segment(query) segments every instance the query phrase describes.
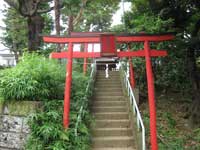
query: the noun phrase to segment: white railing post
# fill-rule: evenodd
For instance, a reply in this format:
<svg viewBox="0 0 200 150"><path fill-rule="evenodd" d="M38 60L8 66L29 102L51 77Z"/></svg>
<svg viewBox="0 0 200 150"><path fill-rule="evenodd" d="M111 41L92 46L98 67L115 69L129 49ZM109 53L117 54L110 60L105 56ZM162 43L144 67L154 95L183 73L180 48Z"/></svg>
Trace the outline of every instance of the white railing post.
<svg viewBox="0 0 200 150"><path fill-rule="evenodd" d="M127 71L126 73L123 69L123 64L125 63L121 62L123 63L119 63L122 64L121 67L122 73L123 73L122 75L124 79L124 83L129 97L130 99L130 104L132 105L133 113L136 118L136 122L138 131L140 131L141 129L142 133L142 150L146 150L145 135L145 130L143 122L141 116L139 109L137 105L136 100L131 87L129 80L129 68L127 63Z"/></svg>
<svg viewBox="0 0 200 150"><path fill-rule="evenodd" d="M86 95L85 94L84 99L88 99L87 95L90 87L92 83L92 82L94 79L96 72L96 62L92 64L91 63L91 68L92 68L89 79L86 89L86 93L85 91ZM84 100L83 103L79 110L77 120L75 126L74 133L75 131L75 136L77 136L78 135L77 130L78 130L78 126L81 120L82 120L83 110L85 105L84 104Z"/></svg>

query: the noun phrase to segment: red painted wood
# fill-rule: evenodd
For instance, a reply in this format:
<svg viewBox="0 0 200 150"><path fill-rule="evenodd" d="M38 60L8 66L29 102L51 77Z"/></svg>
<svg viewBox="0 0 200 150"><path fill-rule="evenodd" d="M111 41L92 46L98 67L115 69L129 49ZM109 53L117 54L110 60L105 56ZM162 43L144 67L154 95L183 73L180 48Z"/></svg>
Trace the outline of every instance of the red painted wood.
<svg viewBox="0 0 200 150"><path fill-rule="evenodd" d="M130 56L129 59L129 63L130 77L130 82L132 89L135 88L135 82L134 71L132 62L132 58ZM128 48L129 53L131 51L129 45Z"/></svg>
<svg viewBox="0 0 200 150"><path fill-rule="evenodd" d="M97 58L101 57L101 56L100 52L92 52L94 53L90 52L73 52L73 58ZM69 57L68 54L69 56L68 52L64 52L56 53L58 52L54 52L52 53L51 54L51 58L68 58Z"/></svg>
<svg viewBox="0 0 200 150"><path fill-rule="evenodd" d="M73 55L73 45L74 44L70 43L68 45L68 56L69 56L68 58L66 72L66 82L65 87L64 102L64 107L63 120L63 124L64 128L68 128L69 126L69 120L70 104L71 89L72 75L72 67L73 57L72 59Z"/></svg>
<svg viewBox="0 0 200 150"><path fill-rule="evenodd" d="M49 43L70 43L68 42L77 43L100 43L100 37L62 37L48 36L44 36L43 38L44 42Z"/></svg>
<svg viewBox="0 0 200 150"><path fill-rule="evenodd" d="M53 58L68 58L68 52L64 51L65 52L58 52L60 53L56 52L52 52L50 57Z"/></svg>
<svg viewBox="0 0 200 150"><path fill-rule="evenodd" d="M44 42L51 43L67 43L71 42L76 43L100 43L100 36L96 36L99 34L92 34L90 33L91 36L79 36L65 37L47 36L43 36L43 38ZM147 41L161 42L162 41L170 40L174 39L174 36L172 35L154 35L156 36L150 35L143 35L145 36L139 35L134 35L132 36L115 36L116 40L116 42L122 43L133 42L142 42L146 40ZM102 34L100 35L106 36L110 35L108 34Z"/></svg>
<svg viewBox="0 0 200 150"><path fill-rule="evenodd" d="M145 57L145 51L143 50L136 50L138 51L133 51L129 52L125 51L117 52L117 56L120 57ZM167 56L167 51L163 50L151 50L150 53L151 58L152 57L163 56Z"/></svg>
<svg viewBox="0 0 200 150"><path fill-rule="evenodd" d="M97 58L101 57L101 53L99 52L73 52L73 58ZM127 52L128 51L117 52L117 57L145 57L145 53L144 50L137 50L139 51L135 51ZM167 52L163 50L151 50L150 53L151 57L163 56L167 56ZM51 58L68 58L68 52L62 52L56 53L58 52L55 52L51 53Z"/></svg>
<svg viewBox="0 0 200 150"><path fill-rule="evenodd" d="M87 58L84 58L83 72L85 76L87 72ZM84 52L87 52L88 50L88 44L86 42L84 45Z"/></svg>
<svg viewBox="0 0 200 150"><path fill-rule="evenodd" d="M152 68L151 61L150 51L149 42L147 41L145 41L144 46L145 51L146 67L147 80L148 90L149 109L150 117L150 134L151 146L151 150L157 150L158 148L157 142L157 138L156 121L156 115L155 98L154 81Z"/></svg>
<svg viewBox="0 0 200 150"><path fill-rule="evenodd" d="M123 43L123 42L127 43L125 42L137 42L152 41L157 42L170 40L174 39L174 36L172 35L154 35L156 36L148 35L143 35L145 36L140 35L136 36L138 35L134 35L132 36L116 36L116 41L119 42Z"/></svg>
<svg viewBox="0 0 200 150"><path fill-rule="evenodd" d="M107 35L109 34L105 34L101 35L101 55L104 56L111 56L116 55L116 49L115 44L116 46L115 40L115 36L111 34Z"/></svg>
<svg viewBox="0 0 200 150"><path fill-rule="evenodd" d="M92 52L94 53L90 52L73 52L73 58L85 58L83 57L88 58L96 58L101 57L100 52Z"/></svg>

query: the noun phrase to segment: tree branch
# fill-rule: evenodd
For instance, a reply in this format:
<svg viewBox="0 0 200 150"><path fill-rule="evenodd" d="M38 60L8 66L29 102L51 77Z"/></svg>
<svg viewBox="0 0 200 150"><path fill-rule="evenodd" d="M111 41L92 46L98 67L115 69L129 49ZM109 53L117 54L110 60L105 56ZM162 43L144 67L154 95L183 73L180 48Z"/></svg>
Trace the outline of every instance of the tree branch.
<svg viewBox="0 0 200 150"><path fill-rule="evenodd" d="M88 0L82 0L82 5L80 10L73 22L74 27L80 20L83 14L85 6Z"/></svg>
<svg viewBox="0 0 200 150"><path fill-rule="evenodd" d="M19 4L14 0L4 0L9 6L15 8L17 11L19 7Z"/></svg>
<svg viewBox="0 0 200 150"><path fill-rule="evenodd" d="M197 36L198 32L200 29L200 18L196 23L194 29L192 33L192 36Z"/></svg>
<svg viewBox="0 0 200 150"><path fill-rule="evenodd" d="M54 9L54 5L53 7L48 8L50 9L41 10L37 10L37 13L41 14L42 13L46 13L52 11Z"/></svg>
<svg viewBox="0 0 200 150"><path fill-rule="evenodd" d="M29 0L30 1L24 0L18 0L19 4L19 9L18 9L21 15L25 17L29 17L34 15L36 12L38 8L38 6L41 0L37 0L33 1Z"/></svg>

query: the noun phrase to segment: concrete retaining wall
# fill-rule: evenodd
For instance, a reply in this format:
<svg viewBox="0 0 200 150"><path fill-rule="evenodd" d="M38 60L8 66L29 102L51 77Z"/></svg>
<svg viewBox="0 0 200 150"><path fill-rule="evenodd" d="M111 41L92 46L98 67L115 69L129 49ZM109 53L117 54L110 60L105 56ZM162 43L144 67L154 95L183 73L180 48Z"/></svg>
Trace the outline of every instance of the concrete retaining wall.
<svg viewBox="0 0 200 150"><path fill-rule="evenodd" d="M39 102L23 101L21 102L0 102L0 150L22 150L27 139L30 132L29 126L27 124L28 116L36 111L37 108L39 108Z"/></svg>

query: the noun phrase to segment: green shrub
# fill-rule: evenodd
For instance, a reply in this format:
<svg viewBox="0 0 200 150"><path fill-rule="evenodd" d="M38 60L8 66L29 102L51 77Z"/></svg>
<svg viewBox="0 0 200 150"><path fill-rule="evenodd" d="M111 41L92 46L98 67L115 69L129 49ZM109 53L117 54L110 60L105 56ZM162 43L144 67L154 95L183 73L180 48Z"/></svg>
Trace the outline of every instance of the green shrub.
<svg viewBox="0 0 200 150"><path fill-rule="evenodd" d="M36 54L25 54L21 59L20 63L15 67L13 68L2 71L1 75L0 84L0 88L2 88L2 96L3 96L5 100L40 100L44 98L52 99L59 98L63 98L64 85L65 79L65 72L64 67L63 67L56 62L56 60L50 60L42 56L40 56Z"/></svg>
<svg viewBox="0 0 200 150"><path fill-rule="evenodd" d="M90 133L88 128L91 121L91 118L88 107L83 108L84 114L78 127L77 132L78 137L75 134L75 126L77 119L79 111L78 111L83 103L88 103L88 99L83 97L87 96L85 91L88 80L89 79L81 74L83 73L73 72L73 76L71 96L70 117L70 122L69 129L64 130L62 125L63 113L63 100L43 101L44 105L43 108L43 112L39 112L31 116L30 115L29 123L31 130L31 134L29 139L26 145L26 150L88 150L90 146Z"/></svg>

